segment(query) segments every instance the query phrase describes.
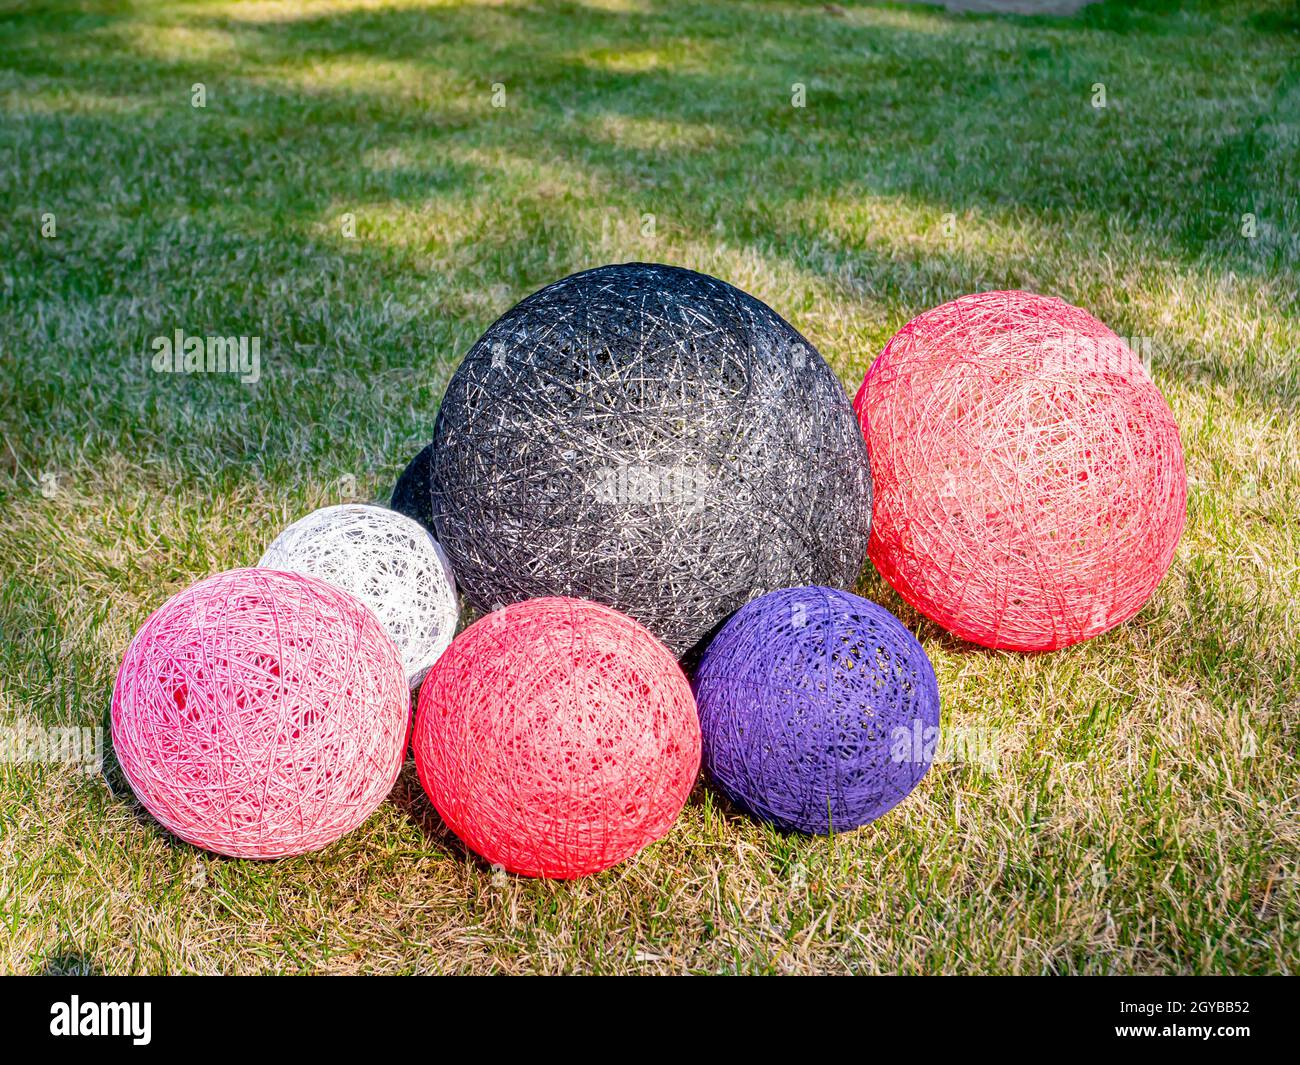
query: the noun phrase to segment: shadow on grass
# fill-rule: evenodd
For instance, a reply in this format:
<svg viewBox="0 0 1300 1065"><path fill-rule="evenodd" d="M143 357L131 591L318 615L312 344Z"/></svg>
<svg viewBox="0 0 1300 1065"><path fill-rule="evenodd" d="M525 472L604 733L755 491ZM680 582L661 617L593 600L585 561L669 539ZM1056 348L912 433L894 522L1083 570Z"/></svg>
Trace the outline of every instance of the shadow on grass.
<svg viewBox="0 0 1300 1065"><path fill-rule="evenodd" d="M398 809L403 816L418 829L430 850L463 860L472 860L485 870L490 868L486 862L467 848L442 819L420 784L414 761L408 757L396 784L386 800Z"/></svg>
<svg viewBox="0 0 1300 1065"><path fill-rule="evenodd" d="M674 242L751 247L766 264L851 292L855 300L924 308L978 284L1033 285L1025 264L952 247L939 254L872 230L870 212L837 233L833 205L894 204L924 220L946 212L974 214L994 225L1076 226L1099 237L1052 286L1086 285L1107 261L1106 232L1142 232L1145 261L1264 280L1295 268L1290 245L1265 242L1248 255L1231 239L1238 210L1276 182L1284 105L1296 89L1281 25L1200 6L1183 18L1165 4L1097 4L1068 19L970 18L910 7L829 14L822 5L651 3L645 11L545 5L480 8L371 8L268 19L189 6L138 11L117 5L52 5L0 18L0 152L11 179L0 190L0 232L13 253L0 266L0 366L13 384L0 398L8 478L0 479L0 503L25 505L24 484L55 460L92 470L108 456L127 456L162 486L211 477L285 484L367 471L381 494L430 435L443 385L470 342L516 297L592 260L602 210L628 218L655 207ZM253 389L210 375L160 381L147 369L150 337L175 327L265 336L276 367ZM1290 410L1295 384L1238 372L1228 354L1210 350L1204 359L1160 366L1185 381L1215 381L1267 409ZM953 640L904 606L868 569L861 588L952 654L993 654ZM1087 102L1094 80L1111 81L1116 104L1098 112ZM46 209L61 218L57 242L36 235ZM337 217L355 210L362 241L342 237ZM195 81L209 87L207 108L189 106ZM791 107L793 83L807 84L808 107ZM492 84L505 83L508 107L492 108ZM1125 320L1116 331L1142 335L1152 326ZM841 373L866 369L828 352Z"/></svg>
<svg viewBox="0 0 1300 1065"><path fill-rule="evenodd" d="M656 4L647 13L555 6L361 9L260 21L194 9L137 16L14 15L6 51L11 82L47 102L32 110L14 93L7 142L21 164L7 199L20 219L53 198L69 216L64 243L54 246L7 222L18 248L0 310L22 322L36 302L53 301L60 311L39 330L24 321L8 348L22 385L0 410L30 454L76 431L88 391L125 414L87 448L162 436L179 470L200 465L194 442L272 478L329 459L335 441L300 428L325 383L340 395L378 386L355 414L389 419L384 462L400 465L431 428L440 385L474 336L518 295L590 260L592 201L624 218L655 206L674 236L753 247L767 262L832 283L851 276L863 301L907 299L918 311L969 286L1035 285L1024 264L951 248L935 254L871 232L870 215L840 232L831 206L894 203L925 218L973 213L995 224L1091 225L1100 239L1053 287L1082 287L1104 272L1106 231L1140 232L1150 255L1219 273L1266 277L1290 264L1287 245L1264 242L1251 255L1234 250L1236 216L1274 176L1270 133L1290 83L1261 81L1258 55L1227 50L1211 30L1250 34L1250 26L1159 17L1165 5L1101 5L1064 20L966 18L906 8L886 23L829 16L820 6L747 5L743 16L703 4ZM187 380L165 398L143 369L150 336L165 322L209 323L273 338L278 376L250 398L221 381ZM1261 405L1287 406L1294 385L1239 373L1223 352L1197 362L1169 360L1162 372L1231 384ZM1087 105L1093 79L1150 70L1108 110ZM1185 98L1208 89L1224 94L1222 122L1198 122ZM426 212L440 219L482 216L453 234L417 231ZM358 213L364 244L338 235L337 215ZM191 82L209 83L212 101L202 112L187 106ZM807 82L809 106L791 107L790 86ZM1150 332L1150 322L1112 322L1126 336ZM489 90L505 83L509 107L493 110ZM415 312L383 318L390 301ZM96 357L76 362L88 340Z"/></svg>
<svg viewBox="0 0 1300 1065"><path fill-rule="evenodd" d="M531 160L595 162L614 193L631 177L644 190L693 184L706 195L687 200L687 228L707 231L716 210L730 210L762 232L773 208L847 190L863 196L904 196L954 211L1085 211L1147 228L1162 254L1197 259L1208 251L1223 252L1244 207L1256 201L1271 149L1269 133L1300 74L1283 69L1275 85L1262 81L1253 57L1225 58L1213 22L1181 22L1172 16L1180 5L1108 3L1082 11L1073 19L1012 19L931 16L917 28L836 19L820 6L751 5L746 19L759 32L737 39L735 15L708 4L658 3L649 12L539 7L502 8L488 21L481 10L384 10L271 22L216 19L212 23L238 40L240 50L274 69L360 58L373 63L400 61L409 75L481 96L498 78L518 87L518 119L471 123L481 144L524 151ZM593 138L592 120L611 119L721 127L728 146L655 144L649 151ZM1169 110L1209 88L1227 105L1224 120L1171 127ZM468 127L466 113L439 101L433 111L402 108L397 114L445 132ZM1234 269L1258 274L1284 267L1283 248L1275 244L1263 255L1232 255ZM1104 73L1113 75L1123 96L1113 107L1091 107L1092 86ZM1137 93L1126 70L1147 68L1157 47L1162 90L1148 83ZM728 190L732 179L748 186L743 204L708 196L709 183ZM804 108L791 107L791 85L803 76L812 101ZM794 243L823 235L793 231L776 235ZM1200 82L1210 64L1220 67L1213 85ZM529 123L546 136L525 136Z"/></svg>
<svg viewBox="0 0 1300 1065"><path fill-rule="evenodd" d="M46 957L34 975L45 976L104 976L104 969L98 960L75 950L58 950Z"/></svg>

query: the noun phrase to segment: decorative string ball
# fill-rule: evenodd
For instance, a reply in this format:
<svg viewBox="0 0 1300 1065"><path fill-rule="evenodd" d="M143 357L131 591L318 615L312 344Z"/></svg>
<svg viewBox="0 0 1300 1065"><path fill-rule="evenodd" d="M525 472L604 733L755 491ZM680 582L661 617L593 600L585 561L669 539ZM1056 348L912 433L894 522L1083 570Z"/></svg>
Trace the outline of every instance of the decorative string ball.
<svg viewBox="0 0 1300 1065"><path fill-rule="evenodd" d="M934 672L922 647L895 617L874 603L847 592L825 587L799 587L768 593L742 607L707 646L694 680L702 731L704 764L712 781L740 808L782 829L815 834L845 831L867 824L893 808L914 789L929 767L939 730L939 696Z"/></svg>
<svg viewBox="0 0 1300 1065"><path fill-rule="evenodd" d="M440 409L434 433L429 499L436 537L448 552L467 600L481 610L542 596L572 595L604 603L633 616L681 656L741 604L769 589L804 581L851 586L864 563L871 516L871 478L864 443L843 387L815 349L768 306L716 278L669 266L636 263L602 267L563 279L526 298L488 329L455 372Z"/></svg>
<svg viewBox="0 0 1300 1065"><path fill-rule="evenodd" d="M454 637L459 613L454 577L444 552L422 525L406 516L378 506L347 504L321 508L289 526L273 541L259 563L260 567L302 573L320 578L353 594L374 611L399 648L410 687L415 688Z"/></svg>
<svg viewBox="0 0 1300 1065"><path fill-rule="evenodd" d="M507 607L485 616L464 631L432 670L420 693L413 745L420 781L444 821L473 852L513 873L550 878L573 878L605 870L663 836L679 814L696 779L700 761L700 729L690 687L672 655L641 625L604 605L568 598L542 598Z"/></svg>
<svg viewBox="0 0 1300 1065"><path fill-rule="evenodd" d="M1012 291L964 296L921 315L895 334L866 375L855 404L868 445L877 490L870 554L879 571L907 602L958 636L985 646L1030 651L1057 649L1095 636L1132 617L1146 602L1170 565L1185 522L1187 484L1179 432L1168 405L1131 348L1093 316L1058 299Z"/></svg>
<svg viewBox="0 0 1300 1065"><path fill-rule="evenodd" d="M422 449L410 462L399 477L394 487L390 501L391 508L414 519L430 530L434 527L431 505L431 471L433 447L430 443Z"/></svg>
<svg viewBox="0 0 1300 1065"><path fill-rule="evenodd" d="M318 850L359 826L389 794L403 761L409 721L409 693L396 647L372 611L352 595L312 577L263 569L238 569L207 578L173 597L152 615L131 642L117 676L111 707L113 748L129 784L146 809L171 832L194 845L232 857L273 858Z"/></svg>

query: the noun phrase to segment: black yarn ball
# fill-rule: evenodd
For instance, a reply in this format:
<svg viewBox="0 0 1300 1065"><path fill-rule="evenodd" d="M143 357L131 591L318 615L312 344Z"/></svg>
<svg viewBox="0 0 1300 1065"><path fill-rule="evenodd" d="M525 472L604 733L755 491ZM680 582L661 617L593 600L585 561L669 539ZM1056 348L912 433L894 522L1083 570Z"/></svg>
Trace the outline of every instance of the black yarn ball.
<svg viewBox="0 0 1300 1065"><path fill-rule="evenodd" d="M634 263L602 267L565 278L524 299L487 330L457 369L442 403L434 431L429 497L435 536L448 554L463 594L479 610L541 596L576 596L607 604L642 622L678 655L686 654L738 607L766 591L801 584L852 587L864 562L871 517L871 479L863 436L842 385L812 345L766 305L716 278L676 267Z"/></svg>
<svg viewBox="0 0 1300 1065"><path fill-rule="evenodd" d="M433 533L433 519L430 494L433 445L429 443L410 462L399 477L391 494L390 508L413 518Z"/></svg>

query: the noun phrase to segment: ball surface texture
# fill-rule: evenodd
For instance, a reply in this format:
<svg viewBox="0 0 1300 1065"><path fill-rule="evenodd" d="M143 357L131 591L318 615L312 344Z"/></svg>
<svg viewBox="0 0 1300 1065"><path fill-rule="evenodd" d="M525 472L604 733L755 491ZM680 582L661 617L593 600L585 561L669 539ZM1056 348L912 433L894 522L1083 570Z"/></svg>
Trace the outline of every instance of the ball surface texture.
<svg viewBox="0 0 1300 1065"><path fill-rule="evenodd" d="M882 575L911 605L956 635L984 646L1028 651L1051 650L1093 637L1132 617L1145 603L1169 567L1185 522L1187 485L1179 432L1168 405L1137 357L1122 340L1092 315L1061 300L1019 292L987 292L954 300L916 318L894 336L869 370L854 403L868 443L877 494L869 554Z"/></svg>
<svg viewBox="0 0 1300 1065"><path fill-rule="evenodd" d="M712 781L742 809L785 830L819 834L849 830L876 820L908 795L928 770L939 728L939 697L935 675L923 648L894 616L874 603L850 593L823 587L802 587L771 592L743 606L708 645L694 679L703 736L704 765Z"/></svg>
<svg viewBox="0 0 1300 1065"><path fill-rule="evenodd" d="M444 552L424 527L405 515L377 506L347 504L318 509L286 528L268 548L258 565L265 568L302 573L319 578L356 596L374 611L399 648L410 687L416 687L455 635L459 612L454 577Z"/></svg>
<svg viewBox="0 0 1300 1065"><path fill-rule="evenodd" d="M395 484L390 500L390 508L419 522L428 529L433 530L433 516L431 508L431 481L433 446L429 443L408 463Z"/></svg>
<svg viewBox="0 0 1300 1065"><path fill-rule="evenodd" d="M429 491L435 534L447 551L467 600L481 610L537 597L571 595L608 604L643 623L677 655L686 653L735 608L765 590L796 583L853 584L864 562L871 508L871 483L864 442L841 384L813 347L769 307L720 280L680 268L636 263L604 267L571 276L530 295L488 329L454 374L436 420Z"/></svg>
<svg viewBox="0 0 1300 1065"><path fill-rule="evenodd" d="M690 688L672 655L642 626L607 607L575 599L545 598L510 606L481 618L459 636L431 672L420 693L413 745L420 781L444 821L467 846L489 862L528 876L571 878L601 871L633 855L669 830L698 776L701 734Z"/></svg>
<svg viewBox="0 0 1300 1065"><path fill-rule="evenodd" d="M131 642L117 676L111 707L113 748L131 788L150 813L175 835L200 847L233 857L272 858L318 850L360 825L388 795L401 767L409 723L409 693L396 647L371 610L354 597L313 577L262 569L241 569L210 576L170 599L149 618Z"/></svg>

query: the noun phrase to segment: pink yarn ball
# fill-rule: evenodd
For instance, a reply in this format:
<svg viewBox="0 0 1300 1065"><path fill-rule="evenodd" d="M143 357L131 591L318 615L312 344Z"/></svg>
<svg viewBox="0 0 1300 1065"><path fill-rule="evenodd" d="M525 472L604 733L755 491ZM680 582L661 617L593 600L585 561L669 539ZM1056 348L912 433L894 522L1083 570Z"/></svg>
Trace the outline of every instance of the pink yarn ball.
<svg viewBox="0 0 1300 1065"><path fill-rule="evenodd" d="M177 836L193 844L231 857L272 858L318 850L360 825L389 794L403 761L409 720L409 693L398 650L372 611L353 596L312 577L264 569L238 569L207 578L170 599L149 618L131 642L118 673L112 700L112 739L117 758L135 794L154 817Z"/></svg>

